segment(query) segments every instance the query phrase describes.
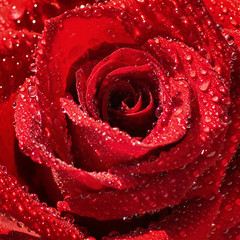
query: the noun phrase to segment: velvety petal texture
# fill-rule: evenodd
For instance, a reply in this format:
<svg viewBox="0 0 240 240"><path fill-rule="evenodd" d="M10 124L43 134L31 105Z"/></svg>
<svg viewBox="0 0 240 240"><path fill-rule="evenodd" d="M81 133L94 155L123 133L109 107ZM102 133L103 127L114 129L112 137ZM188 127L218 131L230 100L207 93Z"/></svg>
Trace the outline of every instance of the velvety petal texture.
<svg viewBox="0 0 240 240"><path fill-rule="evenodd" d="M240 212L239 178L240 104L239 17L238 0L217 2L212 0L138 0L80 1L46 0L0 1L0 56L0 210L0 239L74 239L96 240L132 239L139 240L187 239L231 239L239 237ZM102 227L102 232L97 229Z"/></svg>

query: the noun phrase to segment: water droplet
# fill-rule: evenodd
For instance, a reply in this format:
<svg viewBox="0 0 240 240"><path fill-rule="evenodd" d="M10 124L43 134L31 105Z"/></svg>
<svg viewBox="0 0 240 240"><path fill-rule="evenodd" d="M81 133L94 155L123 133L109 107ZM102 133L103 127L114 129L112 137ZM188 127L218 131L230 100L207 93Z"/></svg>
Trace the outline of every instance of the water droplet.
<svg viewBox="0 0 240 240"><path fill-rule="evenodd" d="M15 20L16 20L22 17L25 11L25 7L27 7L23 5L25 4L19 4L19 6L14 5L10 11L9 14L10 19Z"/></svg>
<svg viewBox="0 0 240 240"><path fill-rule="evenodd" d="M17 225L19 228L23 228L24 226L25 225L21 222L19 221L18 220Z"/></svg>
<svg viewBox="0 0 240 240"><path fill-rule="evenodd" d="M193 78L195 78L197 76L197 72L195 70L191 70L190 72L190 76Z"/></svg>
<svg viewBox="0 0 240 240"><path fill-rule="evenodd" d="M107 33L110 38L115 39L116 37L116 35L112 29L108 29L110 30L107 30Z"/></svg>
<svg viewBox="0 0 240 240"><path fill-rule="evenodd" d="M222 11L225 15L226 14L228 13L228 9L225 5L222 9Z"/></svg>
<svg viewBox="0 0 240 240"><path fill-rule="evenodd" d="M176 116L177 116L181 114L182 112L182 108L175 108L173 113L175 117Z"/></svg>
<svg viewBox="0 0 240 240"><path fill-rule="evenodd" d="M229 45L233 45L234 43L234 37L230 35L226 35L225 38L227 41Z"/></svg>
<svg viewBox="0 0 240 240"><path fill-rule="evenodd" d="M158 119L159 118L162 112L162 107L157 107L155 111L155 115Z"/></svg>
<svg viewBox="0 0 240 240"><path fill-rule="evenodd" d="M135 28L134 31L134 35L135 37L139 37L141 34L140 30L137 28Z"/></svg>
<svg viewBox="0 0 240 240"><path fill-rule="evenodd" d="M209 158L212 157L216 154L216 151L213 151L206 156L207 157Z"/></svg>
<svg viewBox="0 0 240 240"><path fill-rule="evenodd" d="M207 123L211 122L211 117L210 116L206 116L204 120L205 120L206 124Z"/></svg>
<svg viewBox="0 0 240 240"><path fill-rule="evenodd" d="M49 137L51 136L51 132L50 131L46 126L45 130L48 138Z"/></svg>
<svg viewBox="0 0 240 240"><path fill-rule="evenodd" d="M129 216L125 216L124 218L123 216L123 221L128 222L130 222L132 219L133 218Z"/></svg>
<svg viewBox="0 0 240 240"><path fill-rule="evenodd" d="M234 27L237 27L239 23L238 22L237 20L233 18L230 22Z"/></svg>
<svg viewBox="0 0 240 240"><path fill-rule="evenodd" d="M187 54L187 56L186 54L184 58L188 61L190 62L192 60L192 56L189 54Z"/></svg>
<svg viewBox="0 0 240 240"><path fill-rule="evenodd" d="M218 91L222 93L226 93L226 91L224 87L224 85L223 87L222 85L218 87Z"/></svg>
<svg viewBox="0 0 240 240"><path fill-rule="evenodd" d="M21 86L19 91L22 92L24 92L26 90L24 86Z"/></svg>
<svg viewBox="0 0 240 240"><path fill-rule="evenodd" d="M101 17L102 15L102 10L100 9L95 9L92 14L93 17Z"/></svg>
<svg viewBox="0 0 240 240"><path fill-rule="evenodd" d="M30 86L28 89L29 96L31 97L35 97L37 94L37 90L35 86Z"/></svg>
<svg viewBox="0 0 240 240"><path fill-rule="evenodd" d="M29 190L28 186L24 185L23 187L22 185L22 189L27 192L29 191Z"/></svg>
<svg viewBox="0 0 240 240"><path fill-rule="evenodd" d="M63 24L59 24L58 28L59 30L63 30Z"/></svg>
<svg viewBox="0 0 240 240"><path fill-rule="evenodd" d="M92 11L91 9L87 8L85 8L82 14L83 16L87 18L91 17Z"/></svg>
<svg viewBox="0 0 240 240"><path fill-rule="evenodd" d="M193 174L193 176L197 178L198 176L199 178L199 172L198 171L194 171Z"/></svg>
<svg viewBox="0 0 240 240"><path fill-rule="evenodd" d="M19 212L23 212L24 210L21 204L19 204L17 208Z"/></svg>
<svg viewBox="0 0 240 240"><path fill-rule="evenodd" d="M86 240L96 240L96 238L92 237L87 237Z"/></svg>
<svg viewBox="0 0 240 240"><path fill-rule="evenodd" d="M203 69L202 71L201 69L201 74L205 76L206 76L208 72L207 71Z"/></svg>
<svg viewBox="0 0 240 240"><path fill-rule="evenodd" d="M231 204L227 204L224 208L227 212L228 210L228 212L232 210L232 205Z"/></svg>
<svg viewBox="0 0 240 240"><path fill-rule="evenodd" d="M35 63L30 64L30 68L29 66L30 70L30 71L35 72L37 71L37 67Z"/></svg>
<svg viewBox="0 0 240 240"><path fill-rule="evenodd" d="M200 81L199 84L199 89L202 91L206 91L209 87L211 81L209 80L207 81Z"/></svg>
<svg viewBox="0 0 240 240"><path fill-rule="evenodd" d="M7 47L9 49L13 49L13 43L11 39L7 39L5 37L3 42L5 47Z"/></svg>

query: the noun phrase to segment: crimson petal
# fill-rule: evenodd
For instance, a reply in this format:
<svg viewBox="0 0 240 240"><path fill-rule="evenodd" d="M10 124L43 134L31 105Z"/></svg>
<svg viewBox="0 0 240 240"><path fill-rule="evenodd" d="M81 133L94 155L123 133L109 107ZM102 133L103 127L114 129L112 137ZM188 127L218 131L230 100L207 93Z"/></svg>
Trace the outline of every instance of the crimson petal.
<svg viewBox="0 0 240 240"><path fill-rule="evenodd" d="M211 1L203 0L203 1L208 9L209 9L210 14L212 15L214 20L219 24L220 24L224 27L230 29L239 29L240 20L239 16L239 12L238 8L240 3L239 0L235 0L231 1L227 0L224 0L220 2L216 1Z"/></svg>
<svg viewBox="0 0 240 240"><path fill-rule="evenodd" d="M199 198L198 199L194 199L180 205L174 208L170 215L162 219L158 222L151 223L148 228L148 230L142 229L136 230L127 235L123 235L118 237L110 237L106 239L118 240L116 239L126 240L130 239L137 240L162 240L175 239L173 240L184 239L188 240L197 239L199 240L206 239L211 229L211 225L217 214L218 209L222 199L217 199L209 201Z"/></svg>
<svg viewBox="0 0 240 240"><path fill-rule="evenodd" d="M15 145L15 140L14 127L12 124L14 120L13 104L15 100L17 94L13 94L8 101L6 101L0 104L0 112L1 116L0 121L0 164L1 164L7 167L9 172L14 175L18 177L17 169L15 161L14 149Z"/></svg>
<svg viewBox="0 0 240 240"><path fill-rule="evenodd" d="M132 177L122 177L114 176L108 173L89 173L80 169L77 169L72 165L69 144L69 140L66 135L66 128L60 127L65 124L62 112L57 107L57 101L53 109L51 105L38 88L38 82L34 77L26 80L25 84L21 88L17 100L17 105L15 114L16 126L16 132L19 139L20 148L35 161L40 164L43 164L51 168L58 184L64 182L68 186L78 183L85 185L85 187L93 189L100 189L104 186L122 189L135 186L139 183ZM71 110L71 106L67 110L76 112L80 111L79 108ZM62 159L62 161L54 156L59 152ZM56 118L54 126L50 120ZM63 181L59 181L62 177L67 178ZM41 129L39 123L43 124ZM55 136L51 141L51 136ZM79 112L79 118L82 113ZM68 180L71 183L68 185Z"/></svg>
<svg viewBox="0 0 240 240"><path fill-rule="evenodd" d="M3 240L21 240L19 239L26 240L36 240L41 238L35 233L33 232L30 233L29 229L26 228L22 222L18 222L17 220L10 216L1 212L0 213L0 239Z"/></svg>
<svg viewBox="0 0 240 240"><path fill-rule="evenodd" d="M1 78L0 79L0 102L8 99L11 94L16 91L19 86L24 82L25 78L30 75L29 65L33 62L30 57L32 53L31 52L39 39L39 35L35 33L31 33L25 30L18 31L11 29L6 30L0 33L0 54L1 58L0 71Z"/></svg>
<svg viewBox="0 0 240 240"><path fill-rule="evenodd" d="M223 200L219 210L219 213L217 217L214 222L212 229L212 235L210 239L216 239L221 238L222 234L224 235L224 232L236 226L240 221L240 212L239 208L240 202L240 196L238 187L240 182L239 183L240 176L238 159L239 157L239 152L233 160L232 164L230 164L231 170L229 167L228 173L226 179L224 179L222 189L221 187L221 192L223 195Z"/></svg>
<svg viewBox="0 0 240 240"><path fill-rule="evenodd" d="M219 153L223 146L221 136L217 141L208 148L206 152L190 164L180 169L176 169L168 172L165 177L160 174L151 175L151 177L148 181L137 187L131 189L115 191L113 190L103 192L80 194L82 195L72 193L71 197L65 198L60 210L63 210L77 213L82 215L96 218L100 220L117 219L126 216L130 216L140 212L152 211L160 209L170 205L174 205L178 204L192 185L201 174L213 164L217 161ZM219 149L216 149L215 144L219 145ZM118 198L118 202L114 200ZM225 132L221 134L224 136ZM104 208L100 207L104 205Z"/></svg>
<svg viewBox="0 0 240 240"><path fill-rule="evenodd" d="M40 235L49 239L60 239L62 240L67 238L72 239L83 239L83 234L76 228L68 222L60 217L57 212L53 212L50 208L48 208L38 201L33 199L29 193L25 190L22 187L16 180L15 178L10 176L7 172L5 168L1 166L0 171L0 182L1 186L0 193L1 210L2 210L18 220L22 222L31 229L35 231L40 234Z"/></svg>
<svg viewBox="0 0 240 240"><path fill-rule="evenodd" d="M176 93L179 89L182 94L183 105L173 111L171 118L173 123L165 127L166 131L166 138L178 136L178 131L185 127L188 122L190 101L188 96L189 92L188 87L194 93L197 103L192 106L193 110L192 115L192 125L188 130L186 135L182 142L168 152L161 152L159 157L151 161L140 161L137 166L119 167L114 167L112 171L124 174L135 173L151 173L164 171L182 166L189 163L197 157L204 148L208 146L209 142L213 137L217 137L222 131L227 128L227 123L226 119L228 106L229 93L218 74L212 69L211 65L196 53L192 51L181 43L169 42L160 38L155 41L150 40L146 48L150 53L155 52L155 58L161 60L165 55L169 58L163 66L173 74L174 80L171 85L176 87ZM146 142L148 138L158 141L160 136L165 137L165 134L159 136L158 132L163 130L157 125L149 135L142 141ZM183 127L178 123L183 120ZM171 69L179 69L174 71ZM207 106L204 102L208 102Z"/></svg>
<svg viewBox="0 0 240 240"><path fill-rule="evenodd" d="M166 38L175 39L185 43L187 45L194 48L196 52L200 53L204 58L208 59L211 64L218 73L225 79L229 79L230 75L230 69L229 64L231 57L231 53L219 29L213 21L210 15L202 1L170 1L166 0L160 1L150 0L146 1L126 0L119 1L117 0L112 0L107 4L124 9L134 17L136 38L145 39L147 36L149 38L157 36L161 36Z"/></svg>
<svg viewBox="0 0 240 240"><path fill-rule="evenodd" d="M43 92L55 97L64 93L67 84L66 81L70 68L75 61L80 58L90 49L96 49L103 43L116 43L135 44L134 40L124 28L122 25L122 18L115 19L116 10L114 9L105 7L102 10L101 6L93 6L95 7L80 8L73 11L68 11L56 18L51 19L46 25L43 37L42 44L37 51L43 53L38 55L37 60L37 66L39 70L36 75L41 83L41 88ZM114 36L108 33L114 30ZM57 81L50 81L50 79L57 79ZM82 34L86 34L84 38L82 38ZM121 11L117 14L120 16ZM80 27L75 28L76 25Z"/></svg>

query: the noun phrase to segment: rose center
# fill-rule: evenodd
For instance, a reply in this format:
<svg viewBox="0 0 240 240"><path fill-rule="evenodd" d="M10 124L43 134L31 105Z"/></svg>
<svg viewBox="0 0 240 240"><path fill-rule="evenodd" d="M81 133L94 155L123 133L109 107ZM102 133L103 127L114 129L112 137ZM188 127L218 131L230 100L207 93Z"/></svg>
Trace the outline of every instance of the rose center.
<svg viewBox="0 0 240 240"><path fill-rule="evenodd" d="M142 51L131 49L121 48L105 58L93 67L90 74L86 80L83 79L83 75L84 69L81 67L76 74L78 92L80 104L86 112L97 120L103 121L109 123L112 127L116 127L132 136L142 138L146 137L153 127L158 117L156 114L156 109L160 109L159 98L159 78L156 74L156 68L155 59L150 55Z"/></svg>

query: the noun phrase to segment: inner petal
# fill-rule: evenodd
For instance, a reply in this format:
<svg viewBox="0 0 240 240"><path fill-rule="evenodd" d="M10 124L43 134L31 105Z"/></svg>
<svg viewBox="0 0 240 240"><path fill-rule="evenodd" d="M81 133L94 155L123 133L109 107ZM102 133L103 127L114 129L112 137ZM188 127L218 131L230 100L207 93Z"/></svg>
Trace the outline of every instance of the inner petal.
<svg viewBox="0 0 240 240"><path fill-rule="evenodd" d="M159 100L160 80L156 72L158 72L157 62L152 56L145 52L139 50L127 48L122 48L115 51L97 64L93 64L91 73L86 75L83 81L83 68L79 69L76 74L78 96L80 97L79 101L82 106L82 110L87 112L89 116L94 117L95 120L107 122L113 127L117 127L134 137L144 138L152 129L157 120L156 109L160 104Z"/></svg>
<svg viewBox="0 0 240 240"><path fill-rule="evenodd" d="M138 50L127 48L120 48L105 58L96 65L93 69L91 73L86 82L86 87L85 100L89 114L98 120L101 120L99 109L99 105L97 102L96 96L100 90L108 85L108 81L105 81L107 79L106 76L110 74L115 72L115 70L123 69L129 67L129 68L142 66L152 62L157 64L157 61L150 55L145 52ZM125 72L127 70L122 70Z"/></svg>
<svg viewBox="0 0 240 240"><path fill-rule="evenodd" d="M142 89L139 87L134 89L134 87L128 82L121 80L122 81L113 82L109 84L104 93L102 103L102 112L103 120L109 123L112 127L117 127L127 132L132 136L139 137L144 137L148 129L152 128L152 122L154 119L154 103L153 98L151 94L148 89Z"/></svg>
<svg viewBox="0 0 240 240"><path fill-rule="evenodd" d="M117 69L108 74L102 82L97 95L98 109L103 110L100 114L103 120L109 123L113 127L117 127L135 137L145 137L155 125L153 123L157 121L157 118L155 114L156 108L159 104L156 92L159 88L159 80L152 72L152 63L139 66L130 66Z"/></svg>

